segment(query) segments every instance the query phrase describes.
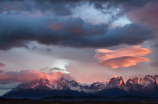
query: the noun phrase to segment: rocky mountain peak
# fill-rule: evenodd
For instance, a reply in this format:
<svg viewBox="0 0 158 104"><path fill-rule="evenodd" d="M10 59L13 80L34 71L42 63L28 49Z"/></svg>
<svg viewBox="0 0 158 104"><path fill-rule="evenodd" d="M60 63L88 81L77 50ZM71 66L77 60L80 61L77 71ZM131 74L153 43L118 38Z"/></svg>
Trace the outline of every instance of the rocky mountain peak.
<svg viewBox="0 0 158 104"><path fill-rule="evenodd" d="M95 82L90 85L90 89L104 89L106 86L106 84L101 82Z"/></svg>
<svg viewBox="0 0 158 104"><path fill-rule="evenodd" d="M123 88L125 86L122 76L115 78L113 78L110 80L108 86L107 84L108 88L117 88L115 87Z"/></svg>

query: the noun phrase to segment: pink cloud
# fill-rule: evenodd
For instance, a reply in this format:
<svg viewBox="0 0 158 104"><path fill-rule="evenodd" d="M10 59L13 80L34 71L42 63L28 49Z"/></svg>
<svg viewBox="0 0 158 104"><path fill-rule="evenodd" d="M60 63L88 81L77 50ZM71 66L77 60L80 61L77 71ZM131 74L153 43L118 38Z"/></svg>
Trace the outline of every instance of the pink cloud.
<svg viewBox="0 0 158 104"><path fill-rule="evenodd" d="M6 65L0 62L0 67L2 67Z"/></svg>
<svg viewBox="0 0 158 104"><path fill-rule="evenodd" d="M157 10L158 12L158 5L156 4L150 3L148 4L142 8L136 8L126 14L129 20L131 20L133 22L140 22L155 29L157 29L158 27L158 15Z"/></svg>
<svg viewBox="0 0 158 104"><path fill-rule="evenodd" d="M150 50L146 48L142 48L141 46L131 46L133 47L126 48L122 48L115 50L102 49L98 49L96 50L96 54L97 55L93 56L99 60L101 61L97 64L99 65L108 67L116 69L115 68L123 67L127 67L135 65L140 62L149 61L149 59L143 57L139 57L142 56L146 55L152 52Z"/></svg>
<svg viewBox="0 0 158 104"><path fill-rule="evenodd" d="M11 71L2 73L0 73L0 83L5 83L20 82L25 82L30 81L36 79L43 78L41 79L46 79L46 78L52 81L56 80L61 77L62 73L60 72L45 73L35 71L31 70L22 70L18 72L16 70L15 72Z"/></svg>
<svg viewBox="0 0 158 104"><path fill-rule="evenodd" d="M141 57L133 56L124 56L122 57L109 59L104 61L99 62L98 65L109 67L116 69L115 68L123 67L127 67L135 65L139 62L148 61L149 61L149 59Z"/></svg>

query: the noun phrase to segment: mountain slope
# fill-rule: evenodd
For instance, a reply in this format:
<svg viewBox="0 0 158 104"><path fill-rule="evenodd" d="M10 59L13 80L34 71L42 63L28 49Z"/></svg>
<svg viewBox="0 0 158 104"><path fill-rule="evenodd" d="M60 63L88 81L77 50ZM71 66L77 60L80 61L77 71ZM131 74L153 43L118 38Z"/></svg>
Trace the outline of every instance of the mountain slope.
<svg viewBox="0 0 158 104"><path fill-rule="evenodd" d="M147 97L158 96L158 77L157 75L155 76L146 75L142 80L142 78L138 79L137 77L130 79L129 78L125 84L124 81L122 77L112 78L111 79L109 82L109 83L104 84L106 83L97 82L93 83L89 86L84 86L74 80L69 81L62 77L60 79L53 81L51 81L47 79L38 79L31 81L27 83L23 83L19 85L15 88L3 95L3 97L17 97L21 98L40 97L59 96L85 96L89 95L100 96L113 97L120 96L124 96L128 95L133 96L143 96Z"/></svg>
<svg viewBox="0 0 158 104"><path fill-rule="evenodd" d="M37 79L27 83L23 83L19 85L15 88L3 95L3 97L9 97L14 98L12 97L24 98L39 97L56 96L82 96L86 94L82 91L82 86L80 84L73 80L71 81L69 81L63 78L59 78L61 79L52 82L47 79Z"/></svg>

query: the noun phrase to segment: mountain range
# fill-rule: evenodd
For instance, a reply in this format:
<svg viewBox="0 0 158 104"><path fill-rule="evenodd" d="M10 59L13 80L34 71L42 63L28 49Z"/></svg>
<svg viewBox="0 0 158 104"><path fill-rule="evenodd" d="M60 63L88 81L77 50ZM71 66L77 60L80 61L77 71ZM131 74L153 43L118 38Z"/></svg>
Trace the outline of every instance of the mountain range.
<svg viewBox="0 0 158 104"><path fill-rule="evenodd" d="M124 81L122 77L112 78L111 79L108 83L98 82L93 83L90 85L83 85L79 83L74 80L68 80L63 77L59 78L58 80L52 81L51 81L47 79L36 79L26 83L22 83L8 92L3 95L3 97L12 98L38 98L54 96L96 96L109 97L128 96L132 96L151 97L158 97L158 75L153 76L149 75L147 75L143 78L138 79L137 77L130 79L127 80L126 83Z"/></svg>

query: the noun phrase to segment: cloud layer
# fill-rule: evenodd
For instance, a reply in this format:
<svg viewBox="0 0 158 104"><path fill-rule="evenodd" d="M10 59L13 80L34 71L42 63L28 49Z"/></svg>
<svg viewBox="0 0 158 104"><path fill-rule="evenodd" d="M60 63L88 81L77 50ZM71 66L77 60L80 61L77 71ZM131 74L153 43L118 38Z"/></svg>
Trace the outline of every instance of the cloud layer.
<svg viewBox="0 0 158 104"><path fill-rule="evenodd" d="M17 72L19 71L12 71L4 72L0 73L0 82L1 84L6 83L21 82L25 82L30 81L35 79L39 79L39 78L52 80L52 81L57 79L61 77L62 74L58 72L46 73L39 72L30 70L20 70L22 71Z"/></svg>
<svg viewBox="0 0 158 104"><path fill-rule="evenodd" d="M96 47L96 48L112 46L123 44L135 45L143 42L147 40L152 39L155 37L153 30L145 26L140 23L134 23L128 24L124 26L119 26L111 29L111 20L121 17L119 16L121 15L131 11L134 8L143 7L149 3L158 3L154 0L142 0L138 2L135 0L127 0L129 1L123 0L120 1L116 0L86 0L88 1L82 0L59 0L61 1L55 0L30 0L1 0L0 9L0 50L6 50L10 49L14 47L28 47L28 44L33 41L36 41L41 44L48 45L54 45L72 47ZM111 15L111 19L105 23L96 24L90 23L86 21L79 17L71 16L79 11L75 10L83 5L88 7L88 5L104 13L106 16ZM114 13L114 9L119 9L118 13ZM113 14L118 14L114 16Z"/></svg>
<svg viewBox="0 0 158 104"><path fill-rule="evenodd" d="M61 1L55 0L30 0L32 1L28 0L13 0L15 1L9 0L0 0L0 8L1 6L0 11L2 13L6 11L10 11L25 12L35 13L39 11L43 13L48 12L53 12L54 15L60 16L64 16L71 15L73 13L73 9L71 9L77 7L81 5L83 1L81 0L59 0Z"/></svg>
<svg viewBox="0 0 158 104"><path fill-rule="evenodd" d="M48 45L54 45L72 47L103 47L113 46L121 44L129 44L131 45L141 43L145 41L146 40L151 39L155 37L153 31L144 26L140 24L128 24L122 27L122 26L117 27L112 29L109 28L109 24L99 24L95 25L91 23L85 22L83 19L79 18L66 17L60 18L52 18L48 23L48 18L44 16L39 18L32 18L30 17L29 19L23 16L19 15L10 15L7 19L5 14L1 15L0 16L0 49L2 50L6 50L15 47L27 47L27 44L33 41L36 41L41 44Z"/></svg>
<svg viewBox="0 0 158 104"><path fill-rule="evenodd" d="M132 66L137 64L138 62L149 61L149 59L142 57L139 56L143 56L150 53L151 52L150 50L146 48L142 48L141 46L131 46L133 47L126 48L122 48L115 50L102 49L98 49L96 50L96 54L97 55L93 56L99 60L101 61L97 64L99 65L113 68L126 67Z"/></svg>
<svg viewBox="0 0 158 104"><path fill-rule="evenodd" d="M32 1L26 0L13 0L15 1L9 0L0 0L1 3L0 8L1 6L0 11L3 12L8 11L12 11L25 12L23 11L31 12L33 13L37 11L46 12L52 12L55 14L53 15L61 16L65 16L73 14L73 12L76 12L73 10L82 5L88 4L93 6L97 9L105 13L109 13L109 9L121 8L123 8L123 10L128 11L134 8L138 7L142 7L147 4L149 3L153 3L157 4L158 2L157 0L140 0L139 2L136 0L120 0L122 1L114 0L85 0L59 0L61 1L55 0L30 0Z"/></svg>
<svg viewBox="0 0 158 104"><path fill-rule="evenodd" d="M96 69L101 68L98 66L96 67L91 64L86 63L94 60L89 58L89 57L93 58L94 53L85 53L77 49L86 49L82 47L95 48L103 48L122 44L135 45L156 38L155 31L157 31L158 24L157 21L157 8L158 0L92 0L0 0L0 50L7 50L11 49L15 47L24 47L29 48L30 43L35 41L40 44L47 45L53 45L67 47L73 47L73 53L69 53L70 48L63 48L63 52L60 48L61 54L59 51L58 53L61 59L66 57L69 60L75 61L80 60L78 63L84 62L88 66L83 66L83 63L77 66L73 63L74 67L72 69L76 75L79 74L78 70L80 70L80 74L79 79L83 74L83 70L88 72L84 76L95 73L96 76L95 81L102 73L97 74ZM115 50L98 50L95 57L101 62L97 63L102 66L113 68L127 67L135 65L140 62L148 61L149 59L139 56L143 56L151 52L150 50L140 47L131 47ZM23 71L17 72L6 72L0 71L1 75L0 79L0 83L7 83L19 81L24 82L32 79L27 80L27 76L35 76L31 78L45 78L49 75L40 72L32 71ZM119 23L117 26L110 24L114 21L118 21L116 20L122 16L128 17L125 19L130 19L132 23L127 24L123 26L119 26ZM89 17L83 18L85 15L82 14L82 10L86 13L84 9L88 10L93 13L93 9L99 11L99 14L95 13L94 12L94 23L88 21ZM104 17L110 17L109 21L103 18L104 23L97 23L98 19L95 16L100 14ZM48 49L48 52L52 50L52 54L48 57L55 56L54 52L57 48ZM153 55L152 61L155 58L156 61L157 49ZM144 65L142 69L145 69L144 73L150 74L147 70ZM48 69L47 72L55 69ZM75 15L80 13L81 11L81 15ZM1 62L0 66L4 66ZM136 69L139 69L139 64ZM89 6L93 8L92 11ZM95 50L88 50L93 52ZM14 59L11 56L10 59ZM103 77L106 73L103 73ZM24 53L20 51L19 53ZM81 53L79 55L76 53ZM111 74L109 70L109 75ZM122 74L122 71L119 72ZM124 22L124 20L120 22ZM157 60L155 63L157 64ZM86 70L91 69L88 71Z"/></svg>

